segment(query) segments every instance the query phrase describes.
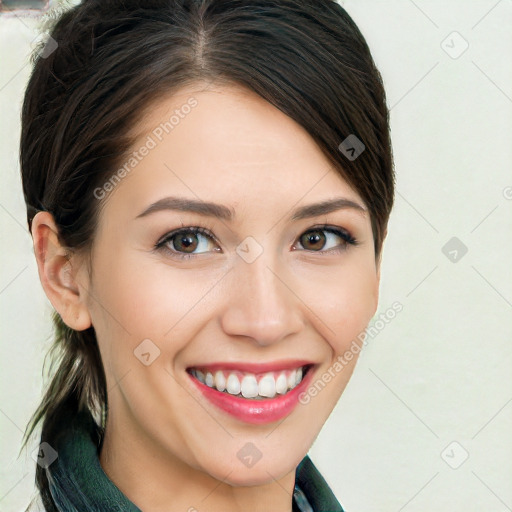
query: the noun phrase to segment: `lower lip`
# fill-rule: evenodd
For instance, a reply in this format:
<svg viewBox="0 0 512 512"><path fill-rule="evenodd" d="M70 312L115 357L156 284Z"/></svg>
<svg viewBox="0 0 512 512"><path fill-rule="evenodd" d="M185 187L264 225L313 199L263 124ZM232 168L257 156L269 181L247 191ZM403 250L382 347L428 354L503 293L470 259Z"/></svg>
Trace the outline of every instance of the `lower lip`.
<svg viewBox="0 0 512 512"><path fill-rule="evenodd" d="M263 424L270 423L281 420L292 412L298 403L298 399L301 393L306 390L312 378L313 368L310 368L300 383L290 391L283 395L279 395L274 398L256 400L250 399L246 399L221 392L204 384L189 374L190 378L201 392L205 398L218 408L236 418L247 423L258 424Z"/></svg>

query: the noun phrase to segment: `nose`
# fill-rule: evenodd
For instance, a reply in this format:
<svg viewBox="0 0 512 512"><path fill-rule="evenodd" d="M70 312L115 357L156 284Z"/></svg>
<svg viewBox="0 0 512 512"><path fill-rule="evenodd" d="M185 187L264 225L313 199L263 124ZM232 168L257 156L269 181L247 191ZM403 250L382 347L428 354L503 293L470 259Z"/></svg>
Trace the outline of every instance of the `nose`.
<svg viewBox="0 0 512 512"><path fill-rule="evenodd" d="M274 264L270 267L270 258L264 258L265 252L251 264L239 259L234 270L229 273L229 282L224 290L227 298L221 320L223 330L227 335L248 337L258 344L264 346L273 344L292 334L300 332L304 325L300 306L302 302L293 289L293 283L288 283L290 274Z"/></svg>

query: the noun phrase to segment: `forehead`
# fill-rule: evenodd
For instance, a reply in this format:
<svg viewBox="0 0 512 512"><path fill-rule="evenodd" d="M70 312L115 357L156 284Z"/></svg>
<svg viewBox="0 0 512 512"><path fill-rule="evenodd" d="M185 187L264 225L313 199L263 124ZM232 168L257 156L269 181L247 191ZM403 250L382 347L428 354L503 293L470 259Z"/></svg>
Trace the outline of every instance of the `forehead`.
<svg viewBox="0 0 512 512"><path fill-rule="evenodd" d="M308 202L341 195L361 202L360 197L341 177L305 129L278 109L250 90L235 85L205 86L196 85L181 89L173 94L155 101L147 110L143 118L133 129L136 138L124 165L126 171L108 201L116 204L116 212L128 207L132 212L166 195L178 195L222 202L236 209L257 201L260 208L290 207L304 200Z"/></svg>

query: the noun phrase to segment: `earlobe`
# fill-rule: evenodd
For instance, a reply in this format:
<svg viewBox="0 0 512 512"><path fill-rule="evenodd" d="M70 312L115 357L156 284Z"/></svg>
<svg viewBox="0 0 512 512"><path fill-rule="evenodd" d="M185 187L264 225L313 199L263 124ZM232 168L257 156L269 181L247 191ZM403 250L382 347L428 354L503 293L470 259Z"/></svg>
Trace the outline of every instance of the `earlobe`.
<svg viewBox="0 0 512 512"><path fill-rule="evenodd" d="M80 331L84 330L91 326L91 317L85 301L85 288L79 286L77 278L80 263L70 250L61 244L58 234L58 230L52 215L48 212L38 212L32 222L32 234L34 249L40 280L47 297L66 325L75 330Z"/></svg>

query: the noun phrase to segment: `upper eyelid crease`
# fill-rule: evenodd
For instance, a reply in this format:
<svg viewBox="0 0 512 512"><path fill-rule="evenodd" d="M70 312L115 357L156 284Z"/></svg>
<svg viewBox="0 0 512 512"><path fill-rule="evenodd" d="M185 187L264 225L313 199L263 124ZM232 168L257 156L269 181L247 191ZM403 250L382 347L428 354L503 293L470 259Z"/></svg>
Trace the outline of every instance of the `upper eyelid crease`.
<svg viewBox="0 0 512 512"><path fill-rule="evenodd" d="M189 198L171 197L165 197L153 203L138 215L136 219L144 217L154 212L165 210L170 210L185 211L195 213L206 216L216 217L223 220L230 221L235 218L235 213L233 209L223 205ZM343 209L349 209L354 210L364 215L367 215L367 209L360 204L349 199L340 197L300 207L293 212L289 217L292 221L305 219L329 213Z"/></svg>
<svg viewBox="0 0 512 512"><path fill-rule="evenodd" d="M191 232L195 234L199 234L209 238L218 244L217 238L213 235L212 230L198 226L183 226L168 232L160 238L157 244L164 243L175 236L181 233L187 233Z"/></svg>

